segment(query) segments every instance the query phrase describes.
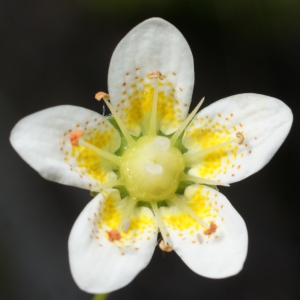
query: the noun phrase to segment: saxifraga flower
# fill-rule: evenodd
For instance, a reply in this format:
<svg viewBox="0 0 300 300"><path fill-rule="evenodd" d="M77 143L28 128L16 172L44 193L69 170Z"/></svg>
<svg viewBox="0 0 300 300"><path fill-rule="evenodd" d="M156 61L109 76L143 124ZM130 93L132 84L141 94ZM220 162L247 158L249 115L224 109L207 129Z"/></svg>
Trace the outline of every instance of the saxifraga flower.
<svg viewBox="0 0 300 300"><path fill-rule="evenodd" d="M117 47L111 59L108 77L109 94L98 92L95 99L105 101L112 115L107 117L83 108L72 106L59 106L41 111L24 118L13 129L10 140L14 148L26 162L46 179L90 190L95 196L84 209L76 221L69 237L69 254L71 270L74 279L81 289L91 293L105 293L124 287L149 263L157 242L158 230L161 234L160 248L165 251L175 250L188 267L198 274L211 278L222 278L234 275L240 271L246 258L248 239L245 223L223 194L218 192L216 185L226 185L244 179L262 168L272 157L283 142L289 132L293 118L290 109L279 100L266 96L254 94L241 94L220 100L197 113L203 101L188 115L194 81L193 59L189 46L182 35L173 25L159 18L153 18L145 21L130 31Z"/></svg>

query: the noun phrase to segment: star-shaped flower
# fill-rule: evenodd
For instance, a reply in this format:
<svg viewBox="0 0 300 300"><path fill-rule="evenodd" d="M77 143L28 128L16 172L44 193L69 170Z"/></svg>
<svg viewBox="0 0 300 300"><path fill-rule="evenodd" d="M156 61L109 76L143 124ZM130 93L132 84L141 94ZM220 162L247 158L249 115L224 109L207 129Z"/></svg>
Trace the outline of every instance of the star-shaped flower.
<svg viewBox="0 0 300 300"><path fill-rule="evenodd" d="M245 223L227 199L216 189L217 185L226 185L244 179L262 168L271 158L287 136L292 123L292 114L289 108L279 100L270 97L254 94L242 94L223 99L197 113L203 101L187 116L194 82L193 59L189 46L179 31L171 24L159 18L153 18L142 23L133 29L118 45L112 57L108 77L109 95L102 92L96 94L96 99L105 101L113 116L107 117L83 108L72 106L59 106L41 111L22 119L14 128L11 135L11 143L22 158L46 179L92 191L96 196L84 209L75 223L69 238L69 253L72 275L80 288L90 293L105 293L124 287L149 263L157 242L158 229L161 234L160 248L165 251L175 250L184 262L196 273L211 278L221 278L231 276L240 271L246 258L248 238Z"/></svg>

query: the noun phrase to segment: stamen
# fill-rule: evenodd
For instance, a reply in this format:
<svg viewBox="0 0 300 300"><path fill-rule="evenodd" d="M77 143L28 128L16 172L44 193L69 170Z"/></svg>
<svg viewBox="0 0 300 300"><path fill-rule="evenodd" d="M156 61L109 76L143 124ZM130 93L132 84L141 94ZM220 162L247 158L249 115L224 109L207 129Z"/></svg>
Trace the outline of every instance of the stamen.
<svg viewBox="0 0 300 300"><path fill-rule="evenodd" d="M134 140L128 131L123 122L112 106L108 101L110 98L111 97L107 94L103 92L99 92L95 94L95 99L99 101L100 101L103 99L110 111L114 117L128 144L128 145L132 145L134 142Z"/></svg>
<svg viewBox="0 0 300 300"><path fill-rule="evenodd" d="M83 146L95 152L100 156L109 160L118 166L120 166L120 157L111 153L101 149L87 142L82 139L79 139L78 141L78 145Z"/></svg>
<svg viewBox="0 0 300 300"><path fill-rule="evenodd" d="M207 148L198 150L194 152L190 153L188 152L183 155L183 156L186 166L191 166L199 161L199 159L208 154L214 151L227 146L235 143L240 144L242 144L244 140L244 137L242 133L241 132L237 132L236 135L237 138L235 138L223 143Z"/></svg>
<svg viewBox="0 0 300 300"><path fill-rule="evenodd" d="M166 244L164 240L162 239L159 243L159 247L162 251L166 252L170 252L174 250L173 249L171 245Z"/></svg>
<svg viewBox="0 0 300 300"><path fill-rule="evenodd" d="M183 181L192 181L196 183L202 184L213 185L218 185L227 187L231 186L229 184L220 182L219 181L211 180L203 178L190 175L186 174L182 174L180 180Z"/></svg>
<svg viewBox="0 0 300 300"><path fill-rule="evenodd" d="M117 229L113 229L109 231L106 231L106 232L108 235L108 239L111 243L112 242L116 240L120 240L121 239L121 235L119 231Z"/></svg>
<svg viewBox="0 0 300 300"><path fill-rule="evenodd" d="M70 135L69 138L70 140L70 144L71 142L72 146L78 146L78 142L79 138L83 135L83 131L79 130L75 130L77 131L73 131Z"/></svg>
<svg viewBox="0 0 300 300"><path fill-rule="evenodd" d="M203 97L198 104L194 109L183 122L175 133L171 138L170 140L172 145L174 145L176 141L188 125L192 119L198 111L204 101L205 98Z"/></svg>
<svg viewBox="0 0 300 300"><path fill-rule="evenodd" d="M177 196L175 196L171 199L167 201L184 211L186 213L196 221L202 226L206 229L210 228L209 227L209 226L206 222L201 219L186 205L182 199Z"/></svg>
<svg viewBox="0 0 300 300"><path fill-rule="evenodd" d="M150 202L152 208L157 222L158 228L159 226L160 232L161 234L163 239L167 245L171 245L170 244L168 241L167 236L164 225L162 220L161 215L158 208L157 203Z"/></svg>
<svg viewBox="0 0 300 300"><path fill-rule="evenodd" d="M151 135L155 135L157 130L157 114L158 96L158 79L163 79L162 74L158 71L156 71L149 74L149 77L155 79L154 86L154 91L152 104L152 108L150 117L149 124L148 134Z"/></svg>
<svg viewBox="0 0 300 300"><path fill-rule="evenodd" d="M122 217L120 222L118 226L118 230L122 230L120 229L123 228L123 231L126 232L128 231L130 225L130 221L129 217L134 208L136 204L137 203L135 199L131 197L127 197L122 200L125 202L127 202L124 210L122 213Z"/></svg>
<svg viewBox="0 0 300 300"><path fill-rule="evenodd" d="M205 235L210 235L215 232L216 232L217 226L214 222L211 222L210 225L210 227L206 230L204 232Z"/></svg>
<svg viewBox="0 0 300 300"><path fill-rule="evenodd" d="M99 192L104 189L109 188L111 188L115 186L119 186L124 184L123 180L122 179L118 179L110 182L98 184L96 187L95 185L91 191L92 192Z"/></svg>

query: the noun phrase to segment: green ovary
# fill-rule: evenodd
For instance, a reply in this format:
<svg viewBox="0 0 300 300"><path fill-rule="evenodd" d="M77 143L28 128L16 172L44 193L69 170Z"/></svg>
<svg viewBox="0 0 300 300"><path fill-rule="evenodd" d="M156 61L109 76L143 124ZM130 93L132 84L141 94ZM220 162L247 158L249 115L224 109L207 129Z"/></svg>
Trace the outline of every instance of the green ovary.
<svg viewBox="0 0 300 300"><path fill-rule="evenodd" d="M177 148L170 146L170 141L166 137L156 136L145 136L136 141L133 145L126 149L121 159L120 170L121 179L124 181L124 185L132 198L143 201L159 201L168 199L172 197L177 189L179 184L179 178L184 169L184 161L181 153Z"/></svg>

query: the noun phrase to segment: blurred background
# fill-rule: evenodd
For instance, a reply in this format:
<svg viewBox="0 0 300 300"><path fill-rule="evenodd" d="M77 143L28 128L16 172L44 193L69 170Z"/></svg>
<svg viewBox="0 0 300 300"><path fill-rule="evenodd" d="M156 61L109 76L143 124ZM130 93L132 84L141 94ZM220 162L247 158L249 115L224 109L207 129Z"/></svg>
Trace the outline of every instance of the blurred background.
<svg viewBox="0 0 300 300"><path fill-rule="evenodd" d="M294 0L193 0L125 0L51 0L1 0L0 5L0 133L1 139L0 260L0 299L87 300L92 296L79 290L71 278L68 262L67 243L69 232L76 218L91 198L87 192L46 181L28 166L13 150L8 141L10 131L16 122L24 116L48 107L64 104L76 105L102 112L102 108L94 99L94 94L99 90L107 90L107 74L110 58L115 47L130 29L147 18L155 16L162 17L176 26L187 39L194 56L196 78L192 107L205 95L205 106L226 96L248 92L264 94L283 100L294 112L294 123L291 132L286 141L270 163L256 175L222 190L245 220L249 231L249 253L243 271L236 276L221 280L211 280L198 276L188 269L175 253L163 253L157 250L149 266L128 286L111 294L109 299L250 299L300 299L300 241L299 194L298 190L300 159L299 133L300 25L300 0Z"/></svg>

